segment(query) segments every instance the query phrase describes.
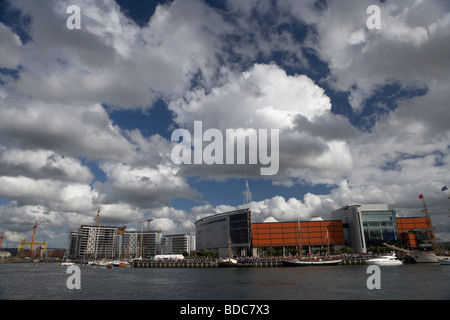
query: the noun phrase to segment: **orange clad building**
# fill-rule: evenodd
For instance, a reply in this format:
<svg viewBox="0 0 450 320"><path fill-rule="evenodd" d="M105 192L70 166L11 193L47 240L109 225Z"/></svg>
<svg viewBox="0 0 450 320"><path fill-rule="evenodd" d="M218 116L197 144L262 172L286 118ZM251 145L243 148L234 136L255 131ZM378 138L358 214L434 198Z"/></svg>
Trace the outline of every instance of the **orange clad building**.
<svg viewBox="0 0 450 320"><path fill-rule="evenodd" d="M317 246L330 244L331 245L344 245L344 234L342 220L333 220L329 221L304 221L300 222L300 227L301 241L299 238L299 222L284 222L262 223L252 223L252 247L281 247L298 246L300 242L302 246Z"/></svg>
<svg viewBox="0 0 450 320"><path fill-rule="evenodd" d="M431 227L429 222L426 217L413 217L409 218L397 218L397 226L398 230L399 238L404 248L409 248L414 249L419 248L421 240L429 240L430 236L429 231Z"/></svg>

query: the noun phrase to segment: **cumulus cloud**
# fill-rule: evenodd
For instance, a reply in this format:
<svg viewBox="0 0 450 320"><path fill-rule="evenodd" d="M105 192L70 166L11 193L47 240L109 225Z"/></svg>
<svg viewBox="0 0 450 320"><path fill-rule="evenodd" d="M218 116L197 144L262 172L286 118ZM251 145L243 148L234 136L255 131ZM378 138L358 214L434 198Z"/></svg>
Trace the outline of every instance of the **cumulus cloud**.
<svg viewBox="0 0 450 320"><path fill-rule="evenodd" d="M75 158L66 157L49 150L36 150L6 149L0 150L0 175L5 176L25 176L36 179L43 178L49 178L57 180L61 180L84 183L90 183L94 178L94 176L87 167L82 165L80 160Z"/></svg>
<svg viewBox="0 0 450 320"><path fill-rule="evenodd" d="M122 201L126 203L133 203L144 208L152 208L167 204L169 204L172 198L181 197L196 199L197 192L190 187L183 178L177 175L177 169L172 166L168 166L160 165L156 168L131 166L120 163L105 163L100 166L106 173L108 180L105 184L101 185L97 184L97 188L101 191L100 197L100 201L106 203L113 203L118 201Z"/></svg>
<svg viewBox="0 0 450 320"><path fill-rule="evenodd" d="M317 168L324 172L330 170L328 174L317 177L317 172L308 175L307 179L317 183L327 179L331 172L351 170L352 160L345 139L355 134L356 130L344 119L331 113L331 101L324 91L305 75L290 76L283 70L274 64L266 65L257 64L243 73L223 72L226 79L221 86L213 88L206 93L204 89L188 92L184 98L173 101L168 107L175 113L175 118L178 124L191 130L195 120L201 120L204 128L217 128L226 136L226 130L238 128L259 130L260 129L280 129L279 154L281 169L280 175L281 180L288 175L295 178L305 175L307 171ZM192 167L185 168L187 174L197 174L201 170L206 170L209 176L233 174L242 175L247 169L250 174L260 174L240 166L225 165L212 168Z"/></svg>
<svg viewBox="0 0 450 320"><path fill-rule="evenodd" d="M366 26L366 21L369 16L365 11L372 2L368 1L331 1L320 11L309 17L305 17L303 4L292 4L292 14L297 17L314 25L318 33L311 33L308 45L315 49L322 59L327 62L331 73L328 84L337 90L350 92L350 103L355 111L361 111L364 107L366 100L372 96L379 87L396 80L406 87L418 87L430 85L430 80L448 78L448 72L441 66L448 64L445 60L449 53L448 39L449 35L449 5L439 1L422 1L418 0L411 2L407 1L387 2L379 4L381 15L381 30L369 30Z"/></svg>

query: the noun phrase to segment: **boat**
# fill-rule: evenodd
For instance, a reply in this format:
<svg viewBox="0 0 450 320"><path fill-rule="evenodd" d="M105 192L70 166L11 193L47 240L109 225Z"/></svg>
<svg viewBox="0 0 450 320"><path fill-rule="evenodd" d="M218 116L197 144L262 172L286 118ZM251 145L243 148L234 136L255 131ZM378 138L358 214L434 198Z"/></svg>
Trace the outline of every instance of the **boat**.
<svg viewBox="0 0 450 320"><path fill-rule="evenodd" d="M68 259L69 244L68 244L64 253L64 254L61 265L64 266L71 266L76 264L74 262L70 262Z"/></svg>
<svg viewBox="0 0 450 320"><path fill-rule="evenodd" d="M340 259L334 258L330 255L329 238L328 233L328 229L326 229L327 249L327 258L309 259L302 259L302 249L300 223L300 219L298 219L298 223L299 245L299 255L300 259L282 259L282 265L288 267L293 267L316 266L335 266L340 264L344 259Z"/></svg>
<svg viewBox="0 0 450 320"><path fill-rule="evenodd" d="M113 262L113 266L116 267L127 267L131 265L128 263L130 262L117 260Z"/></svg>
<svg viewBox="0 0 450 320"><path fill-rule="evenodd" d="M397 255L384 255L386 256L381 256L377 258L366 260L366 262L368 265L387 266L398 266L403 264L404 263L395 256Z"/></svg>
<svg viewBox="0 0 450 320"><path fill-rule="evenodd" d="M238 261L235 259L229 258L218 261L218 266L221 267L237 267L238 265Z"/></svg>
<svg viewBox="0 0 450 320"><path fill-rule="evenodd" d="M440 265L450 265L450 257L444 257L440 259L439 260Z"/></svg>
<svg viewBox="0 0 450 320"><path fill-rule="evenodd" d="M429 228L427 228L430 236L430 240L432 247L432 251L419 251L415 250L413 251L397 247L386 243L382 243L386 246L394 250L406 253L410 261L414 263L438 263L445 256L438 256L437 253L434 230L432 223L431 218L428 212L428 209L426 205L422 195L421 195L420 199L422 199L424 209L420 211L425 212L425 217Z"/></svg>
<svg viewBox="0 0 450 320"><path fill-rule="evenodd" d="M288 259L285 259L283 260L282 261L282 265L286 267L297 267L318 266L335 266L340 264L343 260L344 259L336 259L330 260L326 259L310 260Z"/></svg>
<svg viewBox="0 0 450 320"><path fill-rule="evenodd" d="M231 242L231 238L229 235L229 257L225 259L223 259L218 262L218 266L221 267L236 267L238 266L238 262L237 260L232 258Z"/></svg>

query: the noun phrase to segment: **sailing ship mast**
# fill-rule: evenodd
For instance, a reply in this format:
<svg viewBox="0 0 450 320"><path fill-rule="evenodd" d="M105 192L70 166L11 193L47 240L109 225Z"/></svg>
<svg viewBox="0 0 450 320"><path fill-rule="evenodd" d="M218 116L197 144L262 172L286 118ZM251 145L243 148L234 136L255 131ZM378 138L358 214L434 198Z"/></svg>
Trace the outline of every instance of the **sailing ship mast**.
<svg viewBox="0 0 450 320"><path fill-rule="evenodd" d="M326 228L326 232L327 244L327 252L329 258L330 255L330 250L329 241L329 237L328 228Z"/></svg>
<svg viewBox="0 0 450 320"><path fill-rule="evenodd" d="M299 243L299 256L301 259L302 255L302 248L301 239L300 224L300 220L298 217L298 227Z"/></svg>
<svg viewBox="0 0 450 320"><path fill-rule="evenodd" d="M249 186L247 179L245 179L245 183L246 187L245 196L244 202L248 210L248 231L249 229L248 236L248 249L249 251L251 250L252 230L252 226L251 228L252 223L251 218L251 194Z"/></svg>
<svg viewBox="0 0 450 320"><path fill-rule="evenodd" d="M229 235L229 260L230 262L232 258L231 251L231 238Z"/></svg>
<svg viewBox="0 0 450 320"><path fill-rule="evenodd" d="M428 224L429 226L430 237L431 239L433 251L434 252L436 253L436 245L434 231L434 227L433 229L431 218L428 212L428 208L426 206L423 196L421 198L423 202L424 209L420 211L425 212L425 216Z"/></svg>

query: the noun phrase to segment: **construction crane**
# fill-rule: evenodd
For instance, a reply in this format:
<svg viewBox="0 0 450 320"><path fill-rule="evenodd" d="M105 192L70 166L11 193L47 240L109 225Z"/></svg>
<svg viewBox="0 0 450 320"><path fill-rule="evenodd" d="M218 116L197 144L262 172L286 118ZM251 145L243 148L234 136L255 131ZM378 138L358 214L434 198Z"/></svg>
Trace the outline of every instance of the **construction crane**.
<svg viewBox="0 0 450 320"><path fill-rule="evenodd" d="M29 246L29 252L31 256L35 256L34 248L35 244L40 245L39 248L41 252L45 252L46 250L47 244L45 241L39 242L35 241L36 235L37 224L37 220L36 219L35 224L33 227L33 237L31 242L26 241L24 237L23 237L21 242L19 244L18 249L18 253L19 257L20 255L27 246Z"/></svg>
<svg viewBox="0 0 450 320"><path fill-rule="evenodd" d="M143 241L142 226L141 228L141 236L140 251L140 255L141 257L145 256L145 246L143 249ZM150 231L150 222L154 220L152 219L146 219L148 220L139 221L139 223L143 223L147 222L147 231Z"/></svg>
<svg viewBox="0 0 450 320"><path fill-rule="evenodd" d="M123 226L121 227L117 227L118 233L119 235L123 235L125 233L126 227L127 226Z"/></svg>
<svg viewBox="0 0 450 320"><path fill-rule="evenodd" d="M147 222L147 231L150 231L150 227L148 226L150 226L150 222L154 220L155 219L148 219L146 220L141 221L138 223L142 223Z"/></svg>
<svg viewBox="0 0 450 320"><path fill-rule="evenodd" d="M2 235L0 237L0 252L1 250L2 244L4 236L4 232L2 232Z"/></svg>
<svg viewBox="0 0 450 320"><path fill-rule="evenodd" d="M96 224L97 228L99 225L99 220L100 212L100 208L99 208L97 213Z"/></svg>
<svg viewBox="0 0 450 320"><path fill-rule="evenodd" d="M36 219L35 224L33 228L33 236L31 244L31 248L30 249L32 253L34 250L34 246L36 234L37 225L37 221Z"/></svg>

